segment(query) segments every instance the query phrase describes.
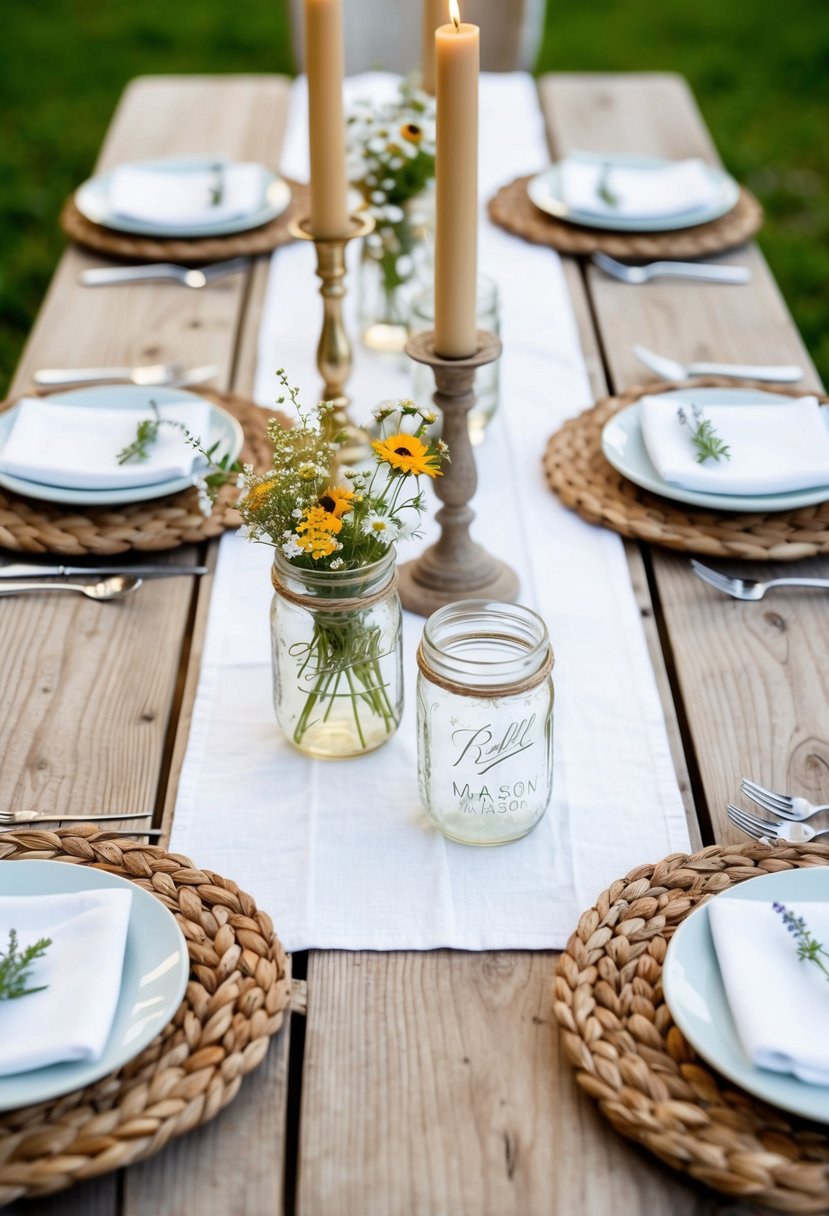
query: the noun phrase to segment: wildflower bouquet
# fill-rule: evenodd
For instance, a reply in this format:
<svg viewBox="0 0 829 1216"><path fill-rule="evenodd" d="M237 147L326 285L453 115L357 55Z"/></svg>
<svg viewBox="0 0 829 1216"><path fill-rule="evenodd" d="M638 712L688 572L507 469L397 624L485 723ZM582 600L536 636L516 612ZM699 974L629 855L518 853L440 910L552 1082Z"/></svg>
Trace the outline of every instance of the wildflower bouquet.
<svg viewBox="0 0 829 1216"><path fill-rule="evenodd" d="M414 534L425 505L419 478L439 476L447 447L424 434L435 416L407 401L385 401L373 413L379 428L372 467L364 471L350 470L333 480L339 438L326 439L326 423L332 406L324 402L307 412L299 406L297 391L279 374L299 419L288 429L272 419L268 431L274 454L272 469L261 475L245 470L246 489L239 506L247 536L274 546L274 629L275 708L279 722L297 748L322 756L358 754L380 745L397 729L402 708L400 692L400 611L394 588L394 541Z"/></svg>
<svg viewBox="0 0 829 1216"><path fill-rule="evenodd" d="M434 99L416 90L409 81L404 81L395 100L380 106L366 101L356 105L347 118L348 175L352 184L363 196L366 207L377 223L374 231L365 241L365 256L379 267L385 301L384 316L389 321L405 320L396 304L396 294L412 277L415 270L415 251L426 223L425 215L418 221L412 218L408 204L425 190L435 174L435 122Z"/></svg>

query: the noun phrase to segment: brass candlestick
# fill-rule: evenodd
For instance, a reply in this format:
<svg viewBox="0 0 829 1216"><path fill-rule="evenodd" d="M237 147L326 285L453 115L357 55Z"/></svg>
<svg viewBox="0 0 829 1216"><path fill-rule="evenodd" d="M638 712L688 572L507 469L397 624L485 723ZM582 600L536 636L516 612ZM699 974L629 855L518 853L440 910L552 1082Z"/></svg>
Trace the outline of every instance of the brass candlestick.
<svg viewBox="0 0 829 1216"><path fill-rule="evenodd" d="M316 249L317 274L321 281L320 291L323 301L323 322L317 350L317 365L323 380L323 399L332 402L336 408L328 417L328 438L344 431L348 437L338 453L338 462L345 466L359 462L369 453L369 436L353 422L348 413L349 399L345 391L352 367L352 351L343 321L342 300L346 293L345 277L346 273L345 249L348 241L368 235L374 229L374 219L367 213L361 212L350 216L351 231L343 237L329 238L315 238L310 231L310 218L305 218L289 222L289 230L296 239L313 240Z"/></svg>
<svg viewBox="0 0 829 1216"><path fill-rule="evenodd" d="M432 367L437 387L432 400L443 416L443 437L449 448L450 462L444 466L444 475L434 480L435 491L443 504L436 517L441 526L441 537L418 558L400 567L400 596L405 607L424 616L453 601L473 598L511 602L517 595L518 579L511 567L492 556L470 538L469 528L475 514L468 504L475 492L477 481L476 465L469 436L467 416L475 403L474 380L477 368L498 359L502 348L499 339L489 332L478 330L476 354L464 359L445 359L435 353L433 331L418 334L405 346L408 357Z"/></svg>

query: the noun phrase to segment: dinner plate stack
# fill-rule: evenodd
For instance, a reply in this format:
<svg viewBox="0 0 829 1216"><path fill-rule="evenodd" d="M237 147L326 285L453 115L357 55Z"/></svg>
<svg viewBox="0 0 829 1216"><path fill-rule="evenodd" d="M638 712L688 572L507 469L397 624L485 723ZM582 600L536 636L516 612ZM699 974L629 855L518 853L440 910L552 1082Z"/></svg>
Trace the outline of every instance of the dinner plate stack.
<svg viewBox="0 0 829 1216"><path fill-rule="evenodd" d="M52 861L25 860L0 864L0 949L5 945L10 928L18 931L20 951L32 943L29 938L48 936L54 938L42 961L33 966L31 985L49 981L41 990L0 1004L0 1110L6 1111L39 1103L82 1088L115 1071L139 1054L172 1019L184 995L190 971L188 947L175 919L157 898L126 879L104 871ZM102 899L96 909L95 896L114 894L123 901L124 933L97 934L92 919L96 913L107 918L104 928L112 929L113 903ZM83 1009L85 994L97 1002L115 998L108 1027L97 1022L98 1009ZM102 976L114 980L114 989L106 994L82 979L88 970L91 977ZM91 1015L93 1023L89 1038L98 1040L96 1049L85 1041L85 1023ZM24 934L25 918L34 925L37 915L39 928ZM15 1059L25 1059L29 1065L16 1070ZM105 956L93 954L102 941ZM37 1066L39 1059L55 1061Z"/></svg>
<svg viewBox="0 0 829 1216"><path fill-rule="evenodd" d="M215 447L214 458L236 460L245 441L241 425L231 414L211 400L183 390L132 385L95 386L22 400L0 415L0 486L36 500L70 505L113 506L158 498L189 489L207 463L187 438L191 436L205 452ZM155 438L126 460L124 455L136 441L139 426L151 424L160 419Z"/></svg>
<svg viewBox="0 0 829 1216"><path fill-rule="evenodd" d="M74 196L75 205L87 220L113 231L162 239L193 239L236 235L259 227L276 218L286 210L292 198L288 184L261 164L233 162L221 157L183 156L129 163L91 178L80 186Z"/></svg>

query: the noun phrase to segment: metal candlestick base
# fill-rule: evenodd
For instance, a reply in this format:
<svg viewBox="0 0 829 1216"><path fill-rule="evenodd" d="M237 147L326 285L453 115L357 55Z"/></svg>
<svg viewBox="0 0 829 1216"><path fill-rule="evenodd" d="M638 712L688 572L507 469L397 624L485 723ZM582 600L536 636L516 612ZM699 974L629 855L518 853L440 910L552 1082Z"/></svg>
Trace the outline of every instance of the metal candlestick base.
<svg viewBox="0 0 829 1216"><path fill-rule="evenodd" d="M317 260L317 274L321 281L320 291L323 301L323 322L317 350L317 365L323 380L323 399L334 403L335 409L328 417L328 438L345 431L346 440L339 450L337 462L344 467L358 463L370 454L370 437L350 419L348 412L349 399L345 390L351 372L352 352L343 321L342 302L346 292L345 279L346 270L345 247L350 240L365 236L374 229L374 219L365 212L349 216L351 230L346 236L337 238L315 238L310 231L309 217L289 222L289 230L295 238L314 241Z"/></svg>
<svg viewBox="0 0 829 1216"><path fill-rule="evenodd" d="M467 415L475 404L474 379L477 368L494 361L501 353L501 342L491 332L478 330L476 354L464 359L445 359L435 353L433 331L418 334L405 346L408 357L432 367L437 387L432 401L443 415L443 437L449 447L450 462L444 466L444 475L434 480L435 491L443 504L436 517L441 526L441 537L418 558L400 567L400 594L404 607L425 617L447 603L464 599L515 600L518 590L518 577L508 565L493 557L470 537L469 528L475 514L468 505L475 492L478 477L468 430Z"/></svg>

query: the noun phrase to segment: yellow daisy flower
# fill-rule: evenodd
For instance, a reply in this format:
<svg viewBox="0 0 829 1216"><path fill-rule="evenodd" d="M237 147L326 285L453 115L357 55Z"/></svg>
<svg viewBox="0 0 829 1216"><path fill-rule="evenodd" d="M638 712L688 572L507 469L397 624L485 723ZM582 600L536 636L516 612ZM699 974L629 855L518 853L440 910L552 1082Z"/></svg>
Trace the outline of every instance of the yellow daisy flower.
<svg viewBox="0 0 829 1216"><path fill-rule="evenodd" d="M314 506L308 509L295 530L299 533L308 532L339 533L342 528L342 521L322 506Z"/></svg>
<svg viewBox="0 0 829 1216"><path fill-rule="evenodd" d="M327 487L317 502L325 511L333 515L339 520L347 513L352 511L355 496L353 491L345 487L339 486Z"/></svg>
<svg viewBox="0 0 829 1216"><path fill-rule="evenodd" d="M408 141L415 144L419 143L423 139L424 133L421 127L413 122L409 122L402 125L399 130L402 137Z"/></svg>
<svg viewBox="0 0 829 1216"><path fill-rule="evenodd" d="M250 488L245 496L243 503L245 509L255 511L262 507L270 494L277 484L273 478L259 483Z"/></svg>
<svg viewBox="0 0 829 1216"><path fill-rule="evenodd" d="M433 478L442 474L438 464L438 459L418 437L412 434L400 433L371 443L380 460L405 474L426 475Z"/></svg>

